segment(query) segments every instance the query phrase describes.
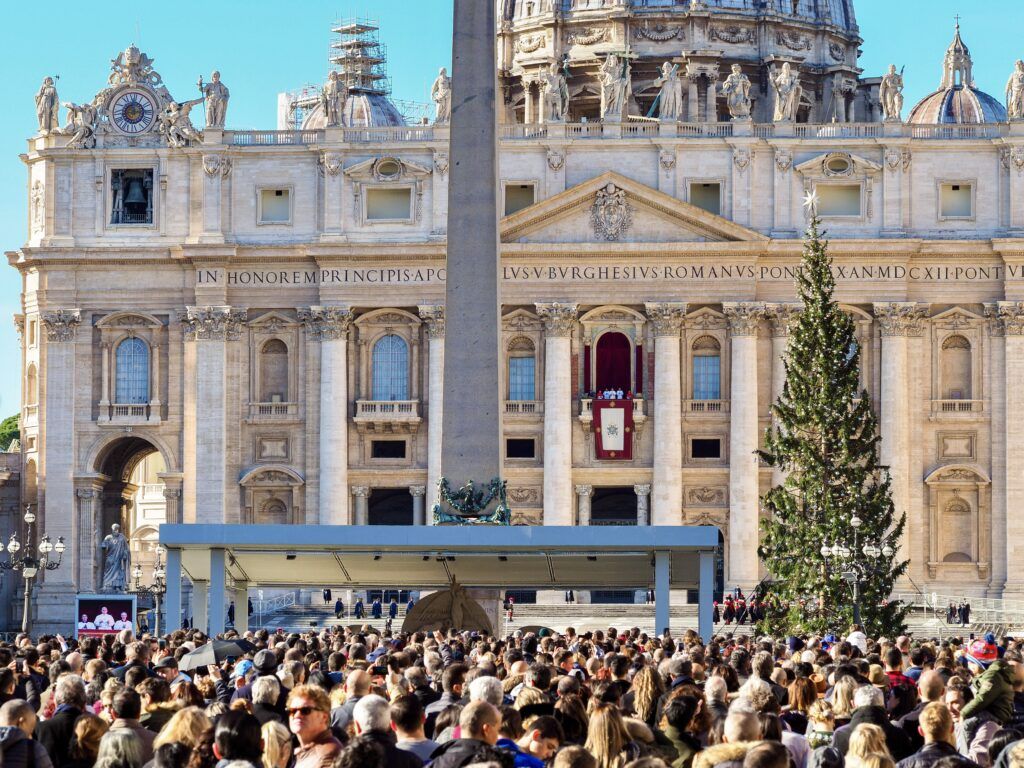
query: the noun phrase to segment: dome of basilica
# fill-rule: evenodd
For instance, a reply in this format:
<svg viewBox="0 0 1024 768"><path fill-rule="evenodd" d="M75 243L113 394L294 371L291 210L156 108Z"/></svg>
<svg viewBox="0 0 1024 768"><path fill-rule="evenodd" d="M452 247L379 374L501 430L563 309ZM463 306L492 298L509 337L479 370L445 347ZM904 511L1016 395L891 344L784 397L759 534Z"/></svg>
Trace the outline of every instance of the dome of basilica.
<svg viewBox="0 0 1024 768"><path fill-rule="evenodd" d="M375 91L354 91L349 94L343 112L343 123L344 127L368 128L406 125L406 120L385 94ZM308 114L303 121L302 130L314 130L326 127L326 119L323 106L318 104Z"/></svg>
<svg viewBox="0 0 1024 768"><path fill-rule="evenodd" d="M911 111L908 122L912 124L977 124L1002 122L1007 119L1006 109L999 100L977 88L973 78L973 62L968 48L962 39L958 23L954 39L947 50L944 62L942 80L938 89L921 100Z"/></svg>

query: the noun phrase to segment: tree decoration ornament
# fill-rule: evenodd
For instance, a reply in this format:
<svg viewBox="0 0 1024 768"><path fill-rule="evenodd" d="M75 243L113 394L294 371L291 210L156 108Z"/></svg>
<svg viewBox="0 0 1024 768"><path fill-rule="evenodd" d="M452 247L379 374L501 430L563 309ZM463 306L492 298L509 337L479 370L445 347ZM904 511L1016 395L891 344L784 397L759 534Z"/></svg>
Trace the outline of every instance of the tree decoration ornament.
<svg viewBox="0 0 1024 768"><path fill-rule="evenodd" d="M758 630L775 636L797 632L845 632L853 621L853 603L857 586L864 630L871 636L902 634L908 606L889 600L896 579L907 571L908 561L900 559L899 545L906 523L906 513L894 510L889 469L878 462L880 438L869 394L859 388L860 353L853 320L834 300L835 283L827 243L820 234L814 191L804 201L810 217L797 284L803 307L791 331L784 364L786 376L783 391L772 408L773 425L768 429L761 461L786 473L784 484L773 488L761 499L765 512L759 553L772 577L771 593L778 601L777 610L769 611Z"/></svg>

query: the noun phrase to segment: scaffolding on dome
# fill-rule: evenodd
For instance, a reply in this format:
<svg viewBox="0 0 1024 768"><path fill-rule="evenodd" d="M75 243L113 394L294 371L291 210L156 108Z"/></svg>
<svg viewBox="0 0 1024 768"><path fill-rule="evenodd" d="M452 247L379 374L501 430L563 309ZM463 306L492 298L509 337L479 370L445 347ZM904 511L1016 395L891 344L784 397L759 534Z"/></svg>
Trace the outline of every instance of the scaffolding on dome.
<svg viewBox="0 0 1024 768"><path fill-rule="evenodd" d="M391 94L391 84L386 72L387 48L379 41L379 25L376 20L353 18L335 22L330 30L338 37L330 43L329 56L330 63L350 92L358 91L386 95Z"/></svg>

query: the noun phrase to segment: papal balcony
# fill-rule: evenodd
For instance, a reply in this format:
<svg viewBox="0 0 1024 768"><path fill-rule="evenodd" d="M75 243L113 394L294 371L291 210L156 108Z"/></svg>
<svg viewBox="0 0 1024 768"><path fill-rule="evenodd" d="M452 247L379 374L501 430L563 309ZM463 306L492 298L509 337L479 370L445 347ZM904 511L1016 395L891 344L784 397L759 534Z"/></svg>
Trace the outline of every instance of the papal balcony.
<svg viewBox="0 0 1024 768"><path fill-rule="evenodd" d="M155 423L160 422L160 406L156 404L145 403L123 404L112 403L108 404L101 403L100 407L98 423L112 425L125 425Z"/></svg>
<svg viewBox="0 0 1024 768"><path fill-rule="evenodd" d="M984 412L984 400L950 399L931 400L931 409L932 419L950 417L978 416Z"/></svg>
<svg viewBox="0 0 1024 768"><path fill-rule="evenodd" d="M297 421L301 419L299 404L291 402L270 402L268 403L250 403L248 407L248 422L278 422Z"/></svg>
<svg viewBox="0 0 1024 768"><path fill-rule="evenodd" d="M594 398L580 398L580 406L579 419L581 424L585 430L590 431L593 419L593 406ZM634 423L638 433L641 429L646 421L645 402L644 398L635 398L630 401L625 399L621 402L632 402L633 406L633 415Z"/></svg>
<svg viewBox="0 0 1024 768"><path fill-rule="evenodd" d="M700 416L718 416L730 413L730 401L719 399L690 399L683 402L683 415Z"/></svg>
<svg viewBox="0 0 1024 768"><path fill-rule="evenodd" d="M378 432L415 432L422 421L420 413L420 401L416 400L398 401L381 401L361 400L356 402L356 409L354 421L361 431Z"/></svg>

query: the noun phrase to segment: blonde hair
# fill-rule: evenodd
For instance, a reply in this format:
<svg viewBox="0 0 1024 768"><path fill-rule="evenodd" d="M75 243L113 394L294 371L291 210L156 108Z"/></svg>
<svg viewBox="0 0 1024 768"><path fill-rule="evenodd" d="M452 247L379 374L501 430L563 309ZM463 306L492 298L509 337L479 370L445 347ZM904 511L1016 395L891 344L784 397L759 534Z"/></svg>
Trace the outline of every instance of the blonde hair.
<svg viewBox="0 0 1024 768"><path fill-rule="evenodd" d="M585 747L596 759L598 768L619 768L623 761L623 750L628 741L628 736L622 716L617 707L610 703L598 701L592 704Z"/></svg>
<svg viewBox="0 0 1024 768"><path fill-rule="evenodd" d="M887 754L873 753L863 758L858 758L862 768L895 768L895 761Z"/></svg>
<svg viewBox="0 0 1024 768"><path fill-rule="evenodd" d="M76 720L74 726L74 738L70 749L72 757L85 762L95 762L101 740L109 728L108 723L96 715L85 713Z"/></svg>
<svg viewBox="0 0 1024 768"><path fill-rule="evenodd" d="M547 703L548 699L543 692L536 688L524 686L520 691L515 700L513 708L520 709L526 706L541 704Z"/></svg>
<svg viewBox="0 0 1024 768"><path fill-rule="evenodd" d="M201 741L203 736L212 726L212 722L202 709L195 707L186 707L173 715L163 727L155 738L153 745L154 750L164 744L174 742L181 742L193 750Z"/></svg>
<svg viewBox="0 0 1024 768"><path fill-rule="evenodd" d="M830 729L834 727L835 718L832 706L830 703L822 699L817 699L808 709L807 716L810 721L816 725L826 726Z"/></svg>
<svg viewBox="0 0 1024 768"><path fill-rule="evenodd" d="M879 725L863 723L856 727L850 736L845 768L868 768L864 760L872 755L883 755L892 760L886 742L885 733Z"/></svg>
<svg viewBox="0 0 1024 768"><path fill-rule="evenodd" d="M857 687L857 683L855 679L849 676L842 676L835 684L833 688L832 699L832 707L835 718L847 718L852 715L853 707L853 693Z"/></svg>
<svg viewBox="0 0 1024 768"><path fill-rule="evenodd" d="M941 702L931 702L924 707L919 716L919 726L924 736L934 742L939 741L952 744L953 719L950 710Z"/></svg>
<svg viewBox="0 0 1024 768"><path fill-rule="evenodd" d="M286 755L290 757L292 752L291 733L281 722L269 721L261 727L261 733L264 744L262 759L263 768L278 768L282 757Z"/></svg>
<svg viewBox="0 0 1024 768"><path fill-rule="evenodd" d="M637 672L632 682L632 689L634 693L634 707L637 718L647 723L654 714L659 699L664 692L664 686L660 677L651 666L645 666Z"/></svg>

